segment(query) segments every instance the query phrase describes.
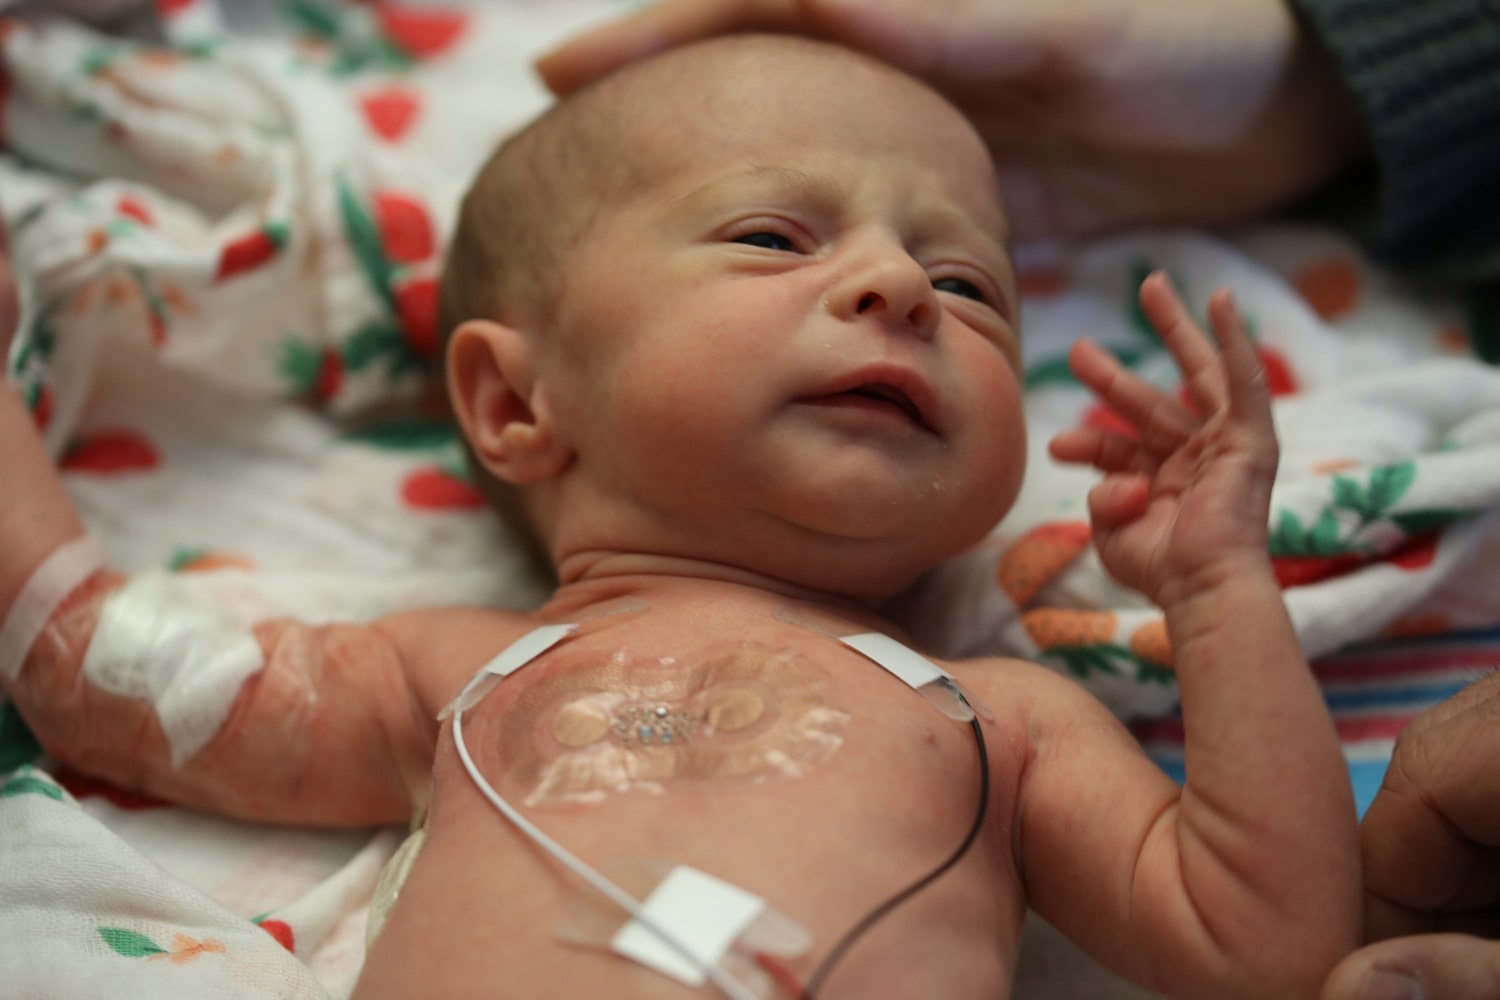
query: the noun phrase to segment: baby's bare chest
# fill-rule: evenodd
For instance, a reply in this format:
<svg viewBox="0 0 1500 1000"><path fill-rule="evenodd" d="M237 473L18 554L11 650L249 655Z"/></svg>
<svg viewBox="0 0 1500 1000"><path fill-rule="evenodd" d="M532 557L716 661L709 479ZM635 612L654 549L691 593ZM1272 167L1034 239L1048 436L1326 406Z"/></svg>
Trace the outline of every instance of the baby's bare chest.
<svg viewBox="0 0 1500 1000"><path fill-rule="evenodd" d="M829 637L786 625L749 635L616 627L562 643L514 672L469 711L466 726L475 759L500 792L524 807L563 815L591 805L629 809L632 801L669 795L679 799L742 797L753 788L756 798L864 800L880 810L910 794L927 802L948 797L973 803L978 749L971 727L945 717L911 687L875 663Z"/></svg>
<svg viewBox="0 0 1500 1000"><path fill-rule="evenodd" d="M830 637L791 626L731 634L725 629L607 629L569 639L513 673L464 713L464 741L479 776L544 834L596 869L621 880L686 865L743 889L809 930L811 945L790 966L805 977L842 935L880 904L935 871L967 843L951 871L879 923L845 972L877 982L911 973L909 945L941 926L951 966L1005 964L1005 942L1018 926L1021 909L995 794L1007 779L993 775L985 798L978 740L971 726L945 717L910 687ZM417 875L436 899L465 885L504 884L506 897L478 902L488 926L507 929L517 947L507 960L530 962L541 970L591 968L555 950L579 896L579 886L544 859L534 843L476 792L476 784L441 745L431 834Z"/></svg>

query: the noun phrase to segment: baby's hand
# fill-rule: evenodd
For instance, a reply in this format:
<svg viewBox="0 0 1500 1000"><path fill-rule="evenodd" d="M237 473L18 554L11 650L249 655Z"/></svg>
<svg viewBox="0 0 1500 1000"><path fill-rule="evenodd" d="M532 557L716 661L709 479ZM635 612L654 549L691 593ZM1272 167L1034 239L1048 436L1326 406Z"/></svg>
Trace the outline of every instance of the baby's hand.
<svg viewBox="0 0 1500 1000"><path fill-rule="evenodd" d="M1165 607L1225 582L1243 571L1266 572L1269 497L1279 455L1263 371L1228 292L1221 289L1209 300L1209 317L1219 343L1218 351L1188 314L1164 275L1156 272L1143 282L1139 297L1145 313L1176 361L1192 404L1147 384L1091 340L1077 342L1068 357L1074 374L1138 431L1137 439L1093 428L1068 429L1051 440L1051 454L1060 461L1092 465L1105 475L1088 495L1094 538L1105 568L1117 579Z"/></svg>

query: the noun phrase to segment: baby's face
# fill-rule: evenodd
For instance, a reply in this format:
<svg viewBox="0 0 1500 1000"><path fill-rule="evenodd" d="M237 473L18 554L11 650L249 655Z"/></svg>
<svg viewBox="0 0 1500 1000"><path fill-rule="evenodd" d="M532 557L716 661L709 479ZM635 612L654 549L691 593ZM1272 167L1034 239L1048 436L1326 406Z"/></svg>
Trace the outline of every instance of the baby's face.
<svg viewBox="0 0 1500 1000"><path fill-rule="evenodd" d="M605 210L568 260L556 322L547 332L540 360L558 414L597 497L614 497L645 542L813 584L829 558L843 560L859 586L886 591L982 537L1014 500L1024 463L1024 435L1018 385L1017 288L1004 240L1005 222L987 152L962 117L939 98L896 75L802 53L716 67L702 85L664 99L640 131L646 186L636 197ZM582 527L562 543L593 545Z"/></svg>

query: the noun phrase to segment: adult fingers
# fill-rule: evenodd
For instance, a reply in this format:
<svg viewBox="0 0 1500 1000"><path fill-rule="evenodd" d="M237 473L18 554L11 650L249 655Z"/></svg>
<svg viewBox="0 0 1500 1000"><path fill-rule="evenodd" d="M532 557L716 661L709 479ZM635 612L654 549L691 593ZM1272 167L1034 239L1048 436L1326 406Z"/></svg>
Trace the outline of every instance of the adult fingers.
<svg viewBox="0 0 1500 1000"><path fill-rule="evenodd" d="M1491 674L1412 722L1399 738L1381 788L1361 824L1361 843L1367 893L1389 914L1407 913L1406 924L1392 918L1386 926L1369 928L1376 936L1401 931L1413 926L1438 926L1438 915L1500 908L1500 766L1500 674Z"/></svg>
<svg viewBox="0 0 1500 1000"><path fill-rule="evenodd" d="M1011 0L1003 4L976 4L969 0L662 0L646 9L573 38L539 60L536 68L549 88L561 96L618 67L670 47L721 34L743 31L793 32L838 42L894 64L941 87L962 92L982 86L987 94L997 82L1024 75L1058 58L1059 47L1069 48L1098 34L1088 20L1061 12L1052 0Z"/></svg>
<svg viewBox="0 0 1500 1000"><path fill-rule="evenodd" d="M1500 995L1500 942L1453 934L1399 938L1365 947L1349 956L1337 966L1323 987L1320 1000L1491 1000Z"/></svg>
<svg viewBox="0 0 1500 1000"><path fill-rule="evenodd" d="M618 67L675 46L716 35L740 31L809 32L808 4L795 0L663 0L632 15L580 34L537 60L536 69L546 85L557 95L566 95Z"/></svg>

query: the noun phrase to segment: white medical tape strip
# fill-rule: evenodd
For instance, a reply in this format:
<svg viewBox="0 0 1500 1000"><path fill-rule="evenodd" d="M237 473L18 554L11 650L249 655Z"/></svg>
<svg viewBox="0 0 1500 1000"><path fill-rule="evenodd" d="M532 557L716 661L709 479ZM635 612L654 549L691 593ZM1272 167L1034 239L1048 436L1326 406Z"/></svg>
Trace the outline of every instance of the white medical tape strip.
<svg viewBox="0 0 1500 1000"><path fill-rule="evenodd" d="M681 865L674 867L643 903L641 909L660 929L672 935L682 950L689 952L700 964L694 964L662 941L660 934L632 918L611 940L611 950L692 987L701 986L706 981L700 966L716 967L729 947L767 908L762 899L738 887L693 868Z"/></svg>
<svg viewBox="0 0 1500 1000"><path fill-rule="evenodd" d="M951 680L951 675L926 658L915 652L903 644L881 633L868 632L840 637L839 641L863 655L914 689L919 689L932 682L944 679Z"/></svg>
<svg viewBox="0 0 1500 1000"><path fill-rule="evenodd" d="M523 635L478 670L455 699L440 712L437 718L441 722L457 712L466 711L478 703L504 678L528 664L560 642L581 625L582 621L543 626Z"/></svg>
<svg viewBox="0 0 1500 1000"><path fill-rule="evenodd" d="M521 637L505 649L482 668L482 672L505 677L529 663L560 642L578 627L578 623L563 623L539 627Z"/></svg>
<svg viewBox="0 0 1500 1000"><path fill-rule="evenodd" d="M56 610L75 589L106 564L108 558L99 540L86 535L67 542L52 552L27 581L0 625L0 676L13 681L19 676L27 655Z"/></svg>
<svg viewBox="0 0 1500 1000"><path fill-rule="evenodd" d="M85 680L111 693L150 701L169 744L172 766L182 766L218 733L244 682L264 667L264 655L253 633L222 610L209 605L174 576L159 569L138 574L104 603L82 668Z"/></svg>

